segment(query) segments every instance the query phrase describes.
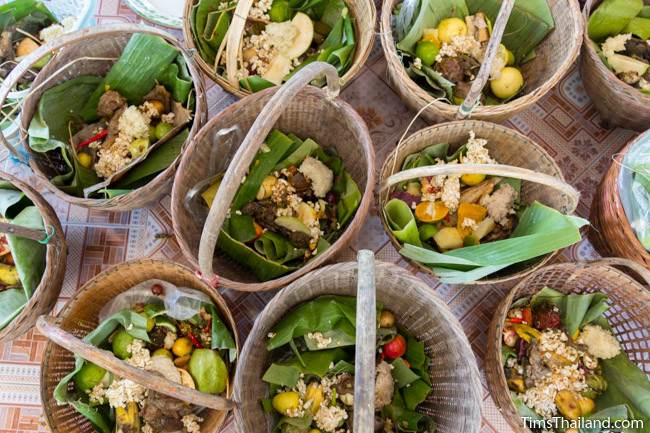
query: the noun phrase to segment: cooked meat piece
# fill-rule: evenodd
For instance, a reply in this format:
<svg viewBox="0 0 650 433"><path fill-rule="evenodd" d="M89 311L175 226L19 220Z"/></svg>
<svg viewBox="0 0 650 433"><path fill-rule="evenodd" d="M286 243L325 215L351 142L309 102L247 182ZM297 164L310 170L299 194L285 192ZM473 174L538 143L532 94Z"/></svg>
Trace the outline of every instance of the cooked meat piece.
<svg viewBox="0 0 650 433"><path fill-rule="evenodd" d="M472 84L471 82L461 81L457 83L454 89L454 96L463 99L465 99L468 94L470 91Z"/></svg>
<svg viewBox="0 0 650 433"><path fill-rule="evenodd" d="M294 246L298 248L308 248L311 238L310 236L302 232L294 231L290 231L282 229L283 234L288 238L290 243Z"/></svg>
<svg viewBox="0 0 650 433"><path fill-rule="evenodd" d="M376 368L375 397L375 410L378 410L391 403L394 391L394 383L391 372L391 367L386 361L381 361Z"/></svg>
<svg viewBox="0 0 650 433"><path fill-rule="evenodd" d="M108 123L107 127L108 131L108 134L104 142L104 147L110 147L115 140L119 134L119 120L121 116L127 107L123 106L115 112Z"/></svg>
<svg viewBox="0 0 650 433"><path fill-rule="evenodd" d="M534 313L534 319L535 327L542 330L549 329L555 329L560 328L561 324L561 320L559 312L554 310L553 306L550 304L544 304L536 309Z"/></svg>
<svg viewBox="0 0 650 433"><path fill-rule="evenodd" d="M174 121L173 126L176 127L182 126L187 124L191 121L192 117L192 113L187 109L179 102L173 101L172 104L172 111L174 114Z"/></svg>
<svg viewBox="0 0 650 433"><path fill-rule="evenodd" d="M252 216L261 226L268 228L275 227L276 212L277 208L270 200L266 200L262 201L253 201L243 206L241 210L243 214Z"/></svg>
<svg viewBox="0 0 650 433"><path fill-rule="evenodd" d="M112 90L109 90L100 97L97 109L97 113L100 117L107 118L112 117L115 112L120 109L126 106L127 102L125 98L116 91Z"/></svg>
<svg viewBox="0 0 650 433"><path fill-rule="evenodd" d="M444 77L453 82L456 83L463 81L465 77L464 71L460 61L458 57L443 57L440 62L436 63L436 70L441 73Z"/></svg>
<svg viewBox="0 0 650 433"><path fill-rule="evenodd" d="M189 404L149 389L149 393L144 402L142 412L142 416L145 422L150 425L155 432L173 432L183 430L182 417L191 413L191 408Z"/></svg>
<svg viewBox="0 0 650 433"><path fill-rule="evenodd" d="M166 328L160 326L156 326L148 333L150 340L146 347L152 351L164 346L165 339L167 334L167 328Z"/></svg>
<svg viewBox="0 0 650 433"><path fill-rule="evenodd" d="M15 56L12 41L12 36L11 32L7 31L3 31L0 35L0 60L7 61L14 60Z"/></svg>
<svg viewBox="0 0 650 433"><path fill-rule="evenodd" d="M650 62L650 44L646 41L636 38L632 38L626 41L625 46L626 52L631 56L644 61Z"/></svg>
<svg viewBox="0 0 650 433"><path fill-rule="evenodd" d="M524 375L526 388L532 388L536 382L550 373L550 371L545 364L541 352L540 352L536 343L533 343L530 348L528 362L524 367L526 371Z"/></svg>
<svg viewBox="0 0 650 433"><path fill-rule="evenodd" d="M163 85L157 84L151 91L144 96L143 100L146 101L157 100L163 103L165 113L169 112L172 108L171 104L172 98L170 93Z"/></svg>
<svg viewBox="0 0 650 433"><path fill-rule="evenodd" d="M354 376L348 373L340 375L339 382L336 386L336 390L338 395L349 394L354 394Z"/></svg>
<svg viewBox="0 0 650 433"><path fill-rule="evenodd" d="M309 190L311 184L309 179L305 177L302 173L298 172L296 174L289 176L288 181L291 186L295 189L297 194L301 195Z"/></svg>

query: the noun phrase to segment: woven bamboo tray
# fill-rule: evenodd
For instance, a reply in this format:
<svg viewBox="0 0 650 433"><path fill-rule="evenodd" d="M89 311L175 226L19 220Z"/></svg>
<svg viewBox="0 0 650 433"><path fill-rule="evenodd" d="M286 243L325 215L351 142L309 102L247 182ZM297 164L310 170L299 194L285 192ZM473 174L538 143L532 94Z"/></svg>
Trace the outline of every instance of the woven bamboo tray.
<svg viewBox="0 0 650 433"><path fill-rule="evenodd" d="M437 123L442 121L463 118L470 116L475 119L501 122L532 106L554 87L566 75L578 56L583 34L583 22L577 0L548 0L555 23L555 28L536 49L536 57L521 68L525 79L524 94L504 104L492 106L475 105L483 88L488 83L490 59L494 58L514 2L514 0L503 0L500 13L495 23L485 60L463 105L457 106L441 101L435 100L408 76L401 60L397 54L391 23L392 12L400 0L383 0L380 27L382 45L387 62L388 75L393 87L405 103L415 110L422 110L422 115L429 123Z"/></svg>
<svg viewBox="0 0 650 433"><path fill-rule="evenodd" d="M399 250L402 246L392 233L382 211L389 198L392 185L405 180L433 175L452 174L481 173L521 179L527 181L522 183L521 196L522 203L529 204L536 200L565 214L573 213L578 205L579 192L566 183L560 168L546 151L532 140L513 130L500 125L481 121L468 120L444 123L426 128L413 134L400 143L396 149L388 155L380 172L379 212L382 224L392 244ZM470 131L474 131L477 137L486 139L490 155L500 164L451 164L423 167L400 173L400 169L406 157L436 143L449 143L453 150L466 142ZM528 262L524 265L514 265L490 277L464 284L496 284L508 282L521 277L539 268L549 261L557 252L541 257L533 263ZM415 261L403 258L422 271L435 276L431 269Z"/></svg>
<svg viewBox="0 0 650 433"><path fill-rule="evenodd" d="M61 379L74 369L75 353L105 368L118 376L127 378L162 393L206 408L200 415L204 420L201 427L201 433L213 433L218 431L225 421L228 409L232 407L231 397L234 371L232 371L225 397L209 395L181 386L152 373L133 367L109 353L84 343L80 340L98 325L98 315L104 305L118 295L139 283L152 279L160 279L177 285L202 291L212 299L221 317L233 334L238 350L239 344L236 324L228 306L219 293L204 283L189 269L171 262L146 259L123 263L101 273L84 285L65 306L56 319L41 317L38 323L39 330L51 340L46 347L41 368L41 398L49 429L54 433L91 433L96 432L91 423L70 405L59 405L53 397L53 391ZM65 350L60 344L73 351Z"/></svg>
<svg viewBox="0 0 650 433"><path fill-rule="evenodd" d="M431 395L418 409L423 412L435 418L438 433L475 433L479 431L481 422L480 408L482 396L479 374L472 349L458 321L449 310L446 304L440 300L424 282L406 273L403 269L387 263L377 263L375 267L376 299L391 310L396 316L397 322L425 344L425 352L432 358L431 377L433 388ZM353 262L327 266L311 273L296 281L279 292L258 316L243 348L235 380L234 396L236 407L234 412L237 429L240 433L252 433L271 432L273 425L273 417L264 412L259 402L268 395L268 387L261 379L272 358L264 345L268 334L274 325L291 309L302 303L322 295L340 295L355 296L357 284L357 264Z"/></svg>
<svg viewBox="0 0 650 433"><path fill-rule="evenodd" d="M485 367L487 380L490 392L497 406L513 430L518 433L531 433L518 413L511 399L504 372L501 353L502 333L507 313L514 300L534 294L546 286L564 293L589 293L597 291L602 292L608 296L611 307L605 314L616 337L632 362L636 363L646 374L650 374L650 360L647 355L650 342L650 291L630 276L614 267L627 267L642 278L645 285L650 285L650 272L636 263L623 259L609 258L589 263L566 263L548 266L538 270L517 284L501 302L497 308L489 328Z"/></svg>
<svg viewBox="0 0 650 433"><path fill-rule="evenodd" d="M627 84L618 78L605 64L598 54L594 43L585 30L580 65L580 71L584 87L598 111L603 122L608 125L615 125L641 132L646 130L650 122L650 96ZM585 26L592 11L600 4L602 0L586 0L583 12L583 21Z"/></svg>
<svg viewBox="0 0 650 433"><path fill-rule="evenodd" d="M350 12L356 32L357 42L353 59L351 66L340 79L343 87L350 83L360 72L373 48L375 36L376 8L373 0L344 0ZM214 66L207 63L200 55L195 42L189 19L192 7L196 4L198 0L185 0L183 24L183 34L185 42L194 54L194 60L203 73L228 92L240 98L250 95L249 91L240 88L238 82L230 82L228 78L216 73ZM234 15L247 16L253 0L238 0L238 10L245 10L247 13ZM233 38L241 43L243 31L236 35L227 35L226 39ZM225 49L222 56L227 56ZM239 5L243 3L247 6Z"/></svg>
<svg viewBox="0 0 650 433"><path fill-rule="evenodd" d="M620 198L619 181L621 170L621 164L625 155L629 149L641 140L648 140L650 132L646 132L632 140L616 155L614 160L605 174L594 196L592 203L590 215L591 226L589 232L589 238L596 250L603 256L610 256L621 257L638 262L650 269L650 254L639 241L627 217Z"/></svg>
<svg viewBox="0 0 650 433"><path fill-rule="evenodd" d="M161 30L140 24L110 24L89 28L60 37L49 43L44 45L24 59L5 80L0 88L0 102L4 103L9 91L28 68L48 53L54 53L54 57L41 71L32 84L30 93L23 102L20 133L21 141L30 156L29 164L37 178L60 199L83 207L114 211L124 211L147 206L162 196L170 188L179 158L166 169L144 186L126 194L107 199L90 199L77 197L66 194L51 183L45 169L33 158L35 154L28 145L28 129L31 121L36 112L40 98L44 91L56 85L82 75L105 75L111 66L120 55L132 34L143 33L160 36L177 49L184 56L193 81L196 94L196 107L194 120L187 142L195 135L205 121L207 114L207 108L203 80L191 57L176 38ZM0 142L19 160L25 159L7 140L0 132Z"/></svg>
<svg viewBox="0 0 650 433"><path fill-rule="evenodd" d="M375 179L374 150L367 126L352 107L336 98L339 91L339 80L334 67L317 61L304 68L283 86L265 90L250 96L230 106L209 121L191 142L181 161L174 183L171 206L174 231L185 258L200 271L206 280L224 287L244 291L259 291L277 289L327 262L348 245L360 229L370 206ZM218 234L231 202L255 155L269 133L275 127L305 138L309 136L325 148L335 148L363 195L360 205L348 226L338 239L325 251L296 271L274 280L259 282L249 270L230 259L223 253L215 250ZM223 161L234 161L228 167L207 219L199 218L185 207L186 196L196 185L215 175L209 170L215 132L236 125L248 133L239 148L224 149L221 155ZM321 74L326 74L328 84L325 90L306 85Z"/></svg>
<svg viewBox="0 0 650 433"><path fill-rule="evenodd" d="M0 332L0 343L17 338L33 327L39 315L48 314L54 306L60 293L66 268L67 250L64 233L59 220L54 210L43 196L26 183L7 173L0 171L0 180L7 181L20 190L29 198L38 209L43 219L44 225L52 236L47 244L46 257L46 267L40 282L30 299L21 312L6 326ZM17 229L16 233L20 235L20 227L16 228L12 227L11 230ZM1 228L0 232L7 232ZM28 238L30 233L25 233ZM34 232L34 230L28 230L28 232Z"/></svg>

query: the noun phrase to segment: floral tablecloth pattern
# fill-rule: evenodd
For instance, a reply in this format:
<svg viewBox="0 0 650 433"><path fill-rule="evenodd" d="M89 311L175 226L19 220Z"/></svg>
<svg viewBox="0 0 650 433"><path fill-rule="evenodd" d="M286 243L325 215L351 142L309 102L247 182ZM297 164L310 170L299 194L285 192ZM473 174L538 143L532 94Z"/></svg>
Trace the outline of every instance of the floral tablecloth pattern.
<svg viewBox="0 0 650 433"><path fill-rule="evenodd" d="M590 204L598 184L613 157L635 133L626 130L605 128L583 88L577 66L537 105L506 123L544 146L560 165L568 181L581 191L581 200L577 213L588 218ZM102 270L129 259L151 257L185 262L172 234L169 195L165 196L151 208L119 213L91 211L59 201L49 194L65 230L69 248L66 278L57 308L61 308L80 286ZM20 338L0 346L0 433L48 432L40 404L40 363L47 340L36 331L31 331ZM361 73L342 93L342 97L356 109L368 124L376 148L378 168L396 143L415 113L406 107L389 86L381 48L378 42ZM426 275L419 274L448 305L461 322L474 350L481 369L487 342L487 328L496 305L509 287L471 287L443 285ZM377 209L373 208L359 236L341 256L339 261L354 260L357 250L364 248L373 250L379 260L396 263L407 272L418 273L415 269L407 264L390 244L377 215ZM250 294L226 290L224 294L234 312L242 339L247 335L255 318L274 293ZM119 0L98 0L95 17L98 23L143 21ZM511 430L494 405L483 376L483 433L507 433ZM213 116L236 99L209 81L208 95L210 112ZM593 259L596 255L588 241L584 241L563 252L558 261ZM5 169L27 178L29 170L8 160L6 152L0 153ZM230 433L237 431L230 420L224 431ZM414 128L422 128L425 122L417 121Z"/></svg>

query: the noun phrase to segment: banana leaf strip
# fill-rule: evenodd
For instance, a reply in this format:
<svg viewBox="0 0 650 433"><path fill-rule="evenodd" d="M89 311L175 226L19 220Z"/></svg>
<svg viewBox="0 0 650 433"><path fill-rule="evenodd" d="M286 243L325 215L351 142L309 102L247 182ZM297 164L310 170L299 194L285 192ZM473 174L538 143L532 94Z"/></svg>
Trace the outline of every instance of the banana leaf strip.
<svg viewBox="0 0 650 433"><path fill-rule="evenodd" d="M205 27L207 20L207 16L213 4L217 4L213 10L215 10L218 6L219 1L213 0L202 0L193 6L192 7L190 13L191 28L199 53L204 60L210 64L213 64L216 58L216 51L209 46L203 38Z"/></svg>
<svg viewBox="0 0 650 433"><path fill-rule="evenodd" d="M3 4L0 8L0 30L3 30L21 20L21 29L32 34L36 33L41 28L46 27L54 23L58 23L58 20L41 0L16 0Z"/></svg>
<svg viewBox="0 0 650 433"><path fill-rule="evenodd" d="M288 240L279 234L268 231L255 241L254 246L256 251L268 259L281 264L287 263L304 256L305 250L300 248L297 248L290 244Z"/></svg>
<svg viewBox="0 0 650 433"><path fill-rule="evenodd" d="M329 366L333 363L335 368L343 369L348 367L340 363L344 362L349 366L346 360L350 358L346 351L340 348L320 350L316 352L301 352L302 364L297 357L293 357L286 361L271 364L261 379L267 383L291 387L296 385L300 377L300 374L316 376L320 378L333 371Z"/></svg>
<svg viewBox="0 0 650 433"><path fill-rule="evenodd" d="M639 37L642 39L646 40L650 38L650 18L635 17L628 23L623 33L630 33Z"/></svg>
<svg viewBox="0 0 650 433"><path fill-rule="evenodd" d="M192 78L188 68L184 57L180 54L178 54L174 62L168 65L166 69L158 76L157 80L168 89L170 89L173 99L183 104L187 103L190 93L193 88Z"/></svg>
<svg viewBox="0 0 650 433"><path fill-rule="evenodd" d="M407 409L405 400L401 392L394 392L393 401L382 409L382 415L387 418L389 418L405 432L427 431L432 432L436 432L436 424L431 416Z"/></svg>
<svg viewBox="0 0 650 433"><path fill-rule="evenodd" d="M408 245L422 246L420 239L417 223L409 205L403 200L395 198L390 200L384 207L383 211L392 233L399 241Z"/></svg>
<svg viewBox="0 0 650 433"><path fill-rule="evenodd" d="M443 98L449 101L453 101L453 93L454 83L446 79L443 75L432 68L424 65L417 69L412 63L406 70L407 74L415 81L419 84L424 86L425 90L434 98Z"/></svg>
<svg viewBox="0 0 650 433"><path fill-rule="evenodd" d="M8 325L23 309L29 300L25 295L23 288L11 288L0 292L0 329L2 329Z"/></svg>
<svg viewBox="0 0 650 433"><path fill-rule="evenodd" d="M214 51L218 51L227 33L232 17L230 13L226 11L214 11L209 13L208 13L205 27L202 36L205 41Z"/></svg>
<svg viewBox="0 0 650 433"><path fill-rule="evenodd" d="M249 91L254 93L265 89L270 88L275 86L275 84L268 81L264 79L259 76L250 76L240 80L239 83L241 87Z"/></svg>
<svg viewBox="0 0 650 433"><path fill-rule="evenodd" d="M16 217L16 215L26 207L32 204L31 200L21 191L14 187L10 182L4 181L0 181L0 214L3 218L12 219Z"/></svg>
<svg viewBox="0 0 650 433"><path fill-rule="evenodd" d="M547 0L516 0L503 36L502 42L515 56L517 62L522 63L530 54L546 37L556 26ZM485 13L491 21L495 23L501 4L501 0L466 0L471 14L481 11Z"/></svg>
<svg viewBox="0 0 650 433"><path fill-rule="evenodd" d="M587 31L590 38L595 41L599 42L607 38L621 33L632 19L637 16L644 6L644 0L604 0L592 13L588 20Z"/></svg>
<svg viewBox="0 0 650 433"><path fill-rule="evenodd" d="M288 417L284 416L280 418L280 419L272 431L272 433L295 433L308 432L310 426L312 422L313 418L310 411L306 411L306 414L301 417Z"/></svg>

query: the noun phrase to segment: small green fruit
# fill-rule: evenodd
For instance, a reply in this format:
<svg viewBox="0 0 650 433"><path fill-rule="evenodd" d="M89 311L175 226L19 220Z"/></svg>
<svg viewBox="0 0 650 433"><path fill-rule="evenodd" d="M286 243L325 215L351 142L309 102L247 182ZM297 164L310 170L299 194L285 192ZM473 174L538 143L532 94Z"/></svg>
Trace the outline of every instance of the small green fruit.
<svg viewBox="0 0 650 433"><path fill-rule="evenodd" d="M122 359L126 359L130 358L131 354L127 349L133 342L134 338L124 330L120 330L113 336L112 345L112 351L118 358Z"/></svg>
<svg viewBox="0 0 650 433"><path fill-rule="evenodd" d="M423 40L418 43L416 49L416 57L420 58L423 64L427 66L432 66L439 52L438 46L434 43L427 40Z"/></svg>
<svg viewBox="0 0 650 433"><path fill-rule="evenodd" d="M91 390L102 381L106 373L105 369L87 361L86 361L78 372L74 376L74 380L75 386L79 391L84 392Z"/></svg>
<svg viewBox="0 0 650 433"><path fill-rule="evenodd" d="M174 128L172 124L164 122L161 122L156 125L155 130L155 136L156 140L159 140L166 136L170 131Z"/></svg>
<svg viewBox="0 0 650 433"><path fill-rule="evenodd" d="M288 0L274 0L272 4L270 9L269 14L271 21L276 22L284 22L292 19L293 11L289 4Z"/></svg>

